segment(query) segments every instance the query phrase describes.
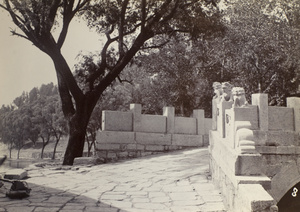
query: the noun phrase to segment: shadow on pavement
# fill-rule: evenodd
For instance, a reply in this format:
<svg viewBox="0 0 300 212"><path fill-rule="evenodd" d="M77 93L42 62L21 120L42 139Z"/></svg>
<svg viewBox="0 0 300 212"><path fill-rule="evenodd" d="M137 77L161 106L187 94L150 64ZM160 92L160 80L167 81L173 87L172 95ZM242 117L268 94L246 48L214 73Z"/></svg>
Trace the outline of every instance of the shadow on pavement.
<svg viewBox="0 0 300 212"><path fill-rule="evenodd" d="M115 207L101 202L96 199L94 199L81 195L75 194L70 192L29 183L30 188L32 189L29 197L21 199L10 199L6 196L6 192L11 188L11 184L5 181L4 184L0 189L0 206L1 204L0 212L45 212L49 211L54 212L54 211L69 212L92 212L96 211L107 212L126 212L125 210L121 209Z"/></svg>

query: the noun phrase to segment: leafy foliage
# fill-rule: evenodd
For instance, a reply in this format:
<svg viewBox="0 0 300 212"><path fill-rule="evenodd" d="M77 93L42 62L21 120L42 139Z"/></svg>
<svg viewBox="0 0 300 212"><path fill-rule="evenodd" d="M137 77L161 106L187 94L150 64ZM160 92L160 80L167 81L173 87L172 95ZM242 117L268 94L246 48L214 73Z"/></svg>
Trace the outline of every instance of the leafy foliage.
<svg viewBox="0 0 300 212"><path fill-rule="evenodd" d="M35 145L39 137L43 139L43 144L41 157L43 157L43 153L45 146L51 141L51 137L55 137L56 143L58 143L62 135L65 135L67 131L67 123L63 116L57 90L57 87L51 83L46 85L43 85L39 88L34 88L28 93L23 92L21 96L16 98L14 101L15 106L2 106L0 111L1 121L1 131L0 133L1 141L7 144L10 150L14 148L18 148L18 158L20 151L29 140ZM53 159L56 152L54 150Z"/></svg>

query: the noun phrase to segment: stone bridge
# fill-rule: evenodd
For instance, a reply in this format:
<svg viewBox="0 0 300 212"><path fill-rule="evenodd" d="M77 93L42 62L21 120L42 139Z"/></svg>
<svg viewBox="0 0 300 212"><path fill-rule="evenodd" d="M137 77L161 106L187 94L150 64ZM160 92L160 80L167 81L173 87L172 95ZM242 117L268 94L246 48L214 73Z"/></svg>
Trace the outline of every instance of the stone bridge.
<svg viewBox="0 0 300 212"><path fill-rule="evenodd" d="M99 157L106 160L117 160L121 158L127 158L136 157L193 147L208 146L210 154L210 169L213 182L219 187L222 192L228 211L256 211L270 212L281 211L300 211L300 156L300 98L291 97L287 99L287 107L268 106L268 94L252 94L252 104L248 104L244 96L244 89L235 87L232 94L221 96L219 92L212 101L213 115L212 119L205 119L203 110L194 110L193 117L175 117L174 107L165 107L162 115L146 115L141 113L141 104L131 104L129 112L111 111L103 111L102 118L102 131L98 132L96 150Z"/></svg>
<svg viewBox="0 0 300 212"><path fill-rule="evenodd" d="M210 143L209 147L210 153L210 168L214 183L220 187L229 211L285 211L289 212L294 211L300 211L300 199L298 191L300 188L300 175L299 171L300 165L300 135L300 98L291 97L287 99L287 107L268 106L268 94L252 94L252 105L246 104L241 107L237 106L234 100L224 101L220 101L213 100L213 125L214 129L210 132L209 139Z"/></svg>

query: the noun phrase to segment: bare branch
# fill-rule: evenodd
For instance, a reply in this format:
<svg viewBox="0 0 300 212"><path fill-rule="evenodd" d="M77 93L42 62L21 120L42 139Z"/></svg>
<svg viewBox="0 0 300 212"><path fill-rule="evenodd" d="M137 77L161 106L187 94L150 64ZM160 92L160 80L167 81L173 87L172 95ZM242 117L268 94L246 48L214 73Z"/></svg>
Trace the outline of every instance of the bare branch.
<svg viewBox="0 0 300 212"><path fill-rule="evenodd" d="M64 7L63 16L63 26L58 39L57 44L57 46L60 50L66 38L67 33L68 31L69 25L71 21L77 12L87 4L90 0L86 0L81 3L81 1L79 1L75 9L73 11L74 1L74 0L67 2L69 1L64 0L64 2L63 9Z"/></svg>
<svg viewBox="0 0 300 212"><path fill-rule="evenodd" d="M16 35L17 36L25 39L29 41L31 40L27 37L23 35L18 33L14 30L11 29L11 31L12 35Z"/></svg>

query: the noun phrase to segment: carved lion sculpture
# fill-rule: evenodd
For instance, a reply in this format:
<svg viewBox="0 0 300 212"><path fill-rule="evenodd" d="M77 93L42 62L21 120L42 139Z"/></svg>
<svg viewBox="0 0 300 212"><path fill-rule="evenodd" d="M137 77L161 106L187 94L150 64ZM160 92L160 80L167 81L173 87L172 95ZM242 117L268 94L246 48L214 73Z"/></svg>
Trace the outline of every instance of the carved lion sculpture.
<svg viewBox="0 0 300 212"><path fill-rule="evenodd" d="M222 85L222 96L221 100L224 101L229 101L233 100L232 97L232 90L233 86L228 82L223 82Z"/></svg>
<svg viewBox="0 0 300 212"><path fill-rule="evenodd" d="M234 87L232 90L233 100L234 102L233 107L243 107L249 105L247 101L245 96L245 92L244 88L240 87Z"/></svg>

